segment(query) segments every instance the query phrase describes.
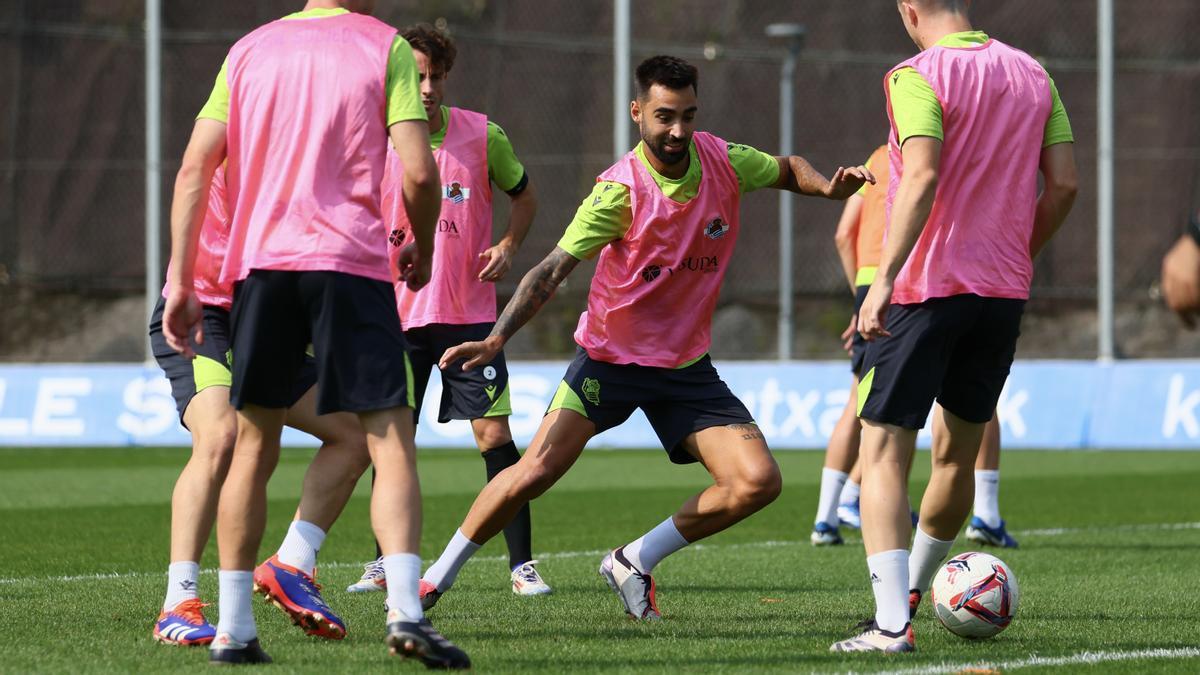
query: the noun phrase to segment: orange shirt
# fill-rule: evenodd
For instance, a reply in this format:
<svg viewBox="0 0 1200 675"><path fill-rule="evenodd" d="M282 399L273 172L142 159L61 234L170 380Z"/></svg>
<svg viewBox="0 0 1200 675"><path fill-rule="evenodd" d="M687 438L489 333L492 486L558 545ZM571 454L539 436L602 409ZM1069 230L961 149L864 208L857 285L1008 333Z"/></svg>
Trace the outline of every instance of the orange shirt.
<svg viewBox="0 0 1200 675"><path fill-rule="evenodd" d="M887 221L886 206L889 178L888 147L882 144L870 157L866 165L876 178L875 185L865 184L862 193L864 202L860 217L856 243L856 261L859 270L868 267L877 267L880 261L883 241Z"/></svg>

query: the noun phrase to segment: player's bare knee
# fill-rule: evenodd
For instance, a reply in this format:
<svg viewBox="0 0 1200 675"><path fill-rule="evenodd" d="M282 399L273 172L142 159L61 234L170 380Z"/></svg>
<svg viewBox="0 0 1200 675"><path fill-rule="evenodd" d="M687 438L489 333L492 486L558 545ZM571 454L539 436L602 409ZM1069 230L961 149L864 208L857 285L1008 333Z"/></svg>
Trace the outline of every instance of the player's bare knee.
<svg viewBox="0 0 1200 675"><path fill-rule="evenodd" d="M516 472L509 491L509 497L529 501L534 499L547 491L557 481L559 474L544 464L534 464L526 465L518 464L506 470Z"/></svg>
<svg viewBox="0 0 1200 675"><path fill-rule="evenodd" d="M237 438L236 426L220 425L214 425L195 430L193 434L192 458L205 462L217 475L224 475L231 461Z"/></svg>
<svg viewBox="0 0 1200 675"><path fill-rule="evenodd" d="M505 418L475 420L473 424L473 429L477 447L483 452L506 444L513 440L507 425L500 421Z"/></svg>
<svg viewBox="0 0 1200 675"><path fill-rule="evenodd" d="M757 511L773 502L780 495L782 488L782 479L777 466L772 463L745 473L734 484L734 493L735 501L739 509L751 512Z"/></svg>

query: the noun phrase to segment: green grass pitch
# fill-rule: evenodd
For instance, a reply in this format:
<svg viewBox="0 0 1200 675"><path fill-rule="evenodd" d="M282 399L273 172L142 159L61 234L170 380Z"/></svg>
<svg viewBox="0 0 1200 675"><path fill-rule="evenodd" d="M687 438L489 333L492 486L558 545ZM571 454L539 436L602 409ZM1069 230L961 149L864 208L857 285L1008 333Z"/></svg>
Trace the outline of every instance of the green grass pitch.
<svg viewBox="0 0 1200 675"><path fill-rule="evenodd" d="M672 466L660 452L588 452L562 482L533 505L535 549L554 596L522 599L511 594L500 537L481 551L430 615L440 629L466 649L480 672L959 672L969 667L1004 671L1200 672L1200 453L1009 452L1003 456L1001 506L1023 548L999 553L1019 577L1021 606L1012 627L993 640L960 640L938 625L926 603L916 620L917 653L890 657L833 655L827 647L873 607L861 544L854 532L844 547L815 549L808 544L822 459L818 452L779 452L786 488L777 503L736 527L665 560L656 571L662 623L629 622L596 571L603 550L629 541L662 520L684 499L708 483L702 468ZM165 586L170 491L187 454L179 449L2 449L0 458L0 672L171 672L206 668L206 650L163 647L149 638ZM380 672L422 668L387 656L383 643L383 594L350 595L343 592L373 552L365 479L322 551L319 575L327 600L350 626L347 640L330 644L306 637L272 606L255 602L260 637L277 662L271 672ZM483 481L485 468L475 452L425 450L420 457L426 516L421 555L432 560L453 532ZM270 486L271 509L263 556L277 547L294 506L309 451L287 450ZM201 597L216 601L215 543L202 560ZM923 486L928 454L918 456L913 486ZM960 540L955 552L973 548Z"/></svg>

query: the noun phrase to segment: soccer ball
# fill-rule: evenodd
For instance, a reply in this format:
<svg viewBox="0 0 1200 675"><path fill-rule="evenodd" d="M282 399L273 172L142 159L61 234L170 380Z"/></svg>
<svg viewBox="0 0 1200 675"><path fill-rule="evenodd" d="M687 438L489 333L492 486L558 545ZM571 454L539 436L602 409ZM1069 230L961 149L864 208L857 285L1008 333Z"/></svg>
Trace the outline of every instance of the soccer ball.
<svg viewBox="0 0 1200 675"><path fill-rule="evenodd" d="M1012 620L1019 604L1019 591L1016 577L1003 561L987 553L967 552L952 558L937 573L931 586L931 599L935 614L941 623L954 634L970 639L991 637L1004 630Z"/></svg>

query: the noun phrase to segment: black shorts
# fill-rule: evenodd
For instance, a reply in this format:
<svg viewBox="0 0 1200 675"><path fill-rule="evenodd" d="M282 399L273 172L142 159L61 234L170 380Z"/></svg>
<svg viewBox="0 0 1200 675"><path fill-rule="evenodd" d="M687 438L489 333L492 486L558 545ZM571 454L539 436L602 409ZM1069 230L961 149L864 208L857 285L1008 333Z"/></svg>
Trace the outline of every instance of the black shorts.
<svg viewBox="0 0 1200 675"><path fill-rule="evenodd" d="M318 382L317 413L361 412L413 405L411 374L391 283L339 272L255 270L235 287L231 317L233 358L231 401L238 410L248 404L268 408L282 408L290 406L291 384L304 367L308 344L312 345Z"/></svg>
<svg viewBox="0 0 1200 675"><path fill-rule="evenodd" d="M202 321L204 340L202 344L191 343L196 356L193 360L186 359L168 345L162 330L162 319L165 307L165 300L160 298L153 313L149 327L149 335L154 357L168 379L182 425L185 411L195 395L212 386L231 387L230 314L222 307L203 305ZM292 383L290 407L310 389L316 381L315 368L310 357L300 374Z"/></svg>
<svg viewBox="0 0 1200 675"><path fill-rule="evenodd" d="M624 423L637 407L642 409L673 463L684 464L698 461L682 447L682 442L692 434L707 428L732 424L753 424L754 420L747 409L720 378L708 355L687 367L675 369L612 364L591 359L580 347L546 412L566 408L582 414L595 424L597 434Z"/></svg>
<svg viewBox="0 0 1200 675"><path fill-rule="evenodd" d="M461 361L440 372L442 389L438 420L443 423L453 420L471 420L480 418L508 416L512 414L508 373L504 355L502 350L493 361L463 373ZM409 356L412 366L416 407L414 412L418 415L432 372L445 351L464 342L483 340L489 335L494 323L480 323L463 325L433 324L405 330L404 335L409 347Z"/></svg>
<svg viewBox="0 0 1200 675"><path fill-rule="evenodd" d="M851 343L850 356L852 372L857 376L861 377L863 370L863 365L867 346L869 343L862 337L861 333L856 330L853 334ZM857 286L855 296L854 311L855 317L858 314L869 290L870 284Z"/></svg>
<svg viewBox="0 0 1200 675"><path fill-rule="evenodd" d="M920 304L890 305L885 326L892 336L869 342L864 365L866 372L859 386L859 416L868 420L913 429L923 428L935 399L946 410L967 422L984 423L991 419L1013 361L1025 301L1017 299L984 298L971 293L930 300Z"/></svg>

